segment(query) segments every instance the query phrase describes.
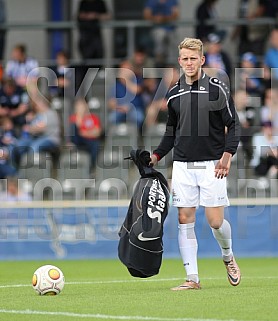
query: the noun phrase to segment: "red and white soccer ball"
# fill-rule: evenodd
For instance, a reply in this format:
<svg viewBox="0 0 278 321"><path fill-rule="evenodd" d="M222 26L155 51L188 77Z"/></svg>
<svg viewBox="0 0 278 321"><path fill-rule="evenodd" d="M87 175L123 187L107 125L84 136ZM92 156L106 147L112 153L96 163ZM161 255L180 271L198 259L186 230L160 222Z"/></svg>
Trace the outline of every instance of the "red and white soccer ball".
<svg viewBox="0 0 278 321"><path fill-rule="evenodd" d="M57 295L63 290L65 282L64 276L62 271L57 267L53 265L45 265L40 267L34 272L32 280L32 285L34 289L37 293L39 295Z"/></svg>

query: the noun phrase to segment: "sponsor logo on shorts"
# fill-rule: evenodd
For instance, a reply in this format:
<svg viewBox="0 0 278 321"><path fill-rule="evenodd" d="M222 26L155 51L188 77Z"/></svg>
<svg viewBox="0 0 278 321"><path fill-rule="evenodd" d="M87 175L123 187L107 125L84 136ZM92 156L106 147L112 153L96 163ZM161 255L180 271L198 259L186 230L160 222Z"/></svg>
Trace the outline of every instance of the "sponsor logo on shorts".
<svg viewBox="0 0 278 321"><path fill-rule="evenodd" d="M179 203L180 202L180 198L179 198L173 188L172 193L172 199L174 203Z"/></svg>

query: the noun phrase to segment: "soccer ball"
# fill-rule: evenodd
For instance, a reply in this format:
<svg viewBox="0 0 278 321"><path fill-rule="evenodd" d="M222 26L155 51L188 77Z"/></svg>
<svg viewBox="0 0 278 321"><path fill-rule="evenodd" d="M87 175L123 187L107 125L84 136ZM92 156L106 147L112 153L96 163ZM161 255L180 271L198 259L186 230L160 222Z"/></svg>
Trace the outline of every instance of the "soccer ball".
<svg viewBox="0 0 278 321"><path fill-rule="evenodd" d="M32 285L34 289L37 293L39 295L56 295L60 293L63 289L65 282L64 276L62 272L58 267L51 265L45 265L40 267L34 272L32 280Z"/></svg>

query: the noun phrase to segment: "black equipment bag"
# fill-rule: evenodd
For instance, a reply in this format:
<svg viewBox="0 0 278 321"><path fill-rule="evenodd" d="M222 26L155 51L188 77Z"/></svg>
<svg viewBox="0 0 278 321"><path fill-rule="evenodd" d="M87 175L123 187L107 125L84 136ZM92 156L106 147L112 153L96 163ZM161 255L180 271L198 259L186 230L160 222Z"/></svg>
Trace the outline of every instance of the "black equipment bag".
<svg viewBox="0 0 278 321"><path fill-rule="evenodd" d="M150 153L139 149L130 151L131 157L126 158L134 161L139 170L141 176L135 188L128 210L125 220L120 230L119 234L120 238L118 248L118 255L120 260L127 268L130 274L135 277L146 278L158 274L162 262L163 244L162 240L163 232L163 224L168 213L169 199L169 191L167 185L167 181L164 176L149 165L150 159Z"/></svg>

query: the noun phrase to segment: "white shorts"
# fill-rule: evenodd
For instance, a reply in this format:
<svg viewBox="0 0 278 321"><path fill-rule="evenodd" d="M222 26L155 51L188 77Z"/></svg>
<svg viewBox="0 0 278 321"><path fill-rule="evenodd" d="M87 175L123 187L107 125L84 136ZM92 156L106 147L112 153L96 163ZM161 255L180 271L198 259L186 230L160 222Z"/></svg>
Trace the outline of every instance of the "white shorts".
<svg viewBox="0 0 278 321"><path fill-rule="evenodd" d="M172 190L173 206L178 207L195 207L200 206L211 207L228 206L229 202L227 194L226 182L226 178L221 179L215 178L215 167L216 161L181 162L175 160L173 164L172 181Z"/></svg>

